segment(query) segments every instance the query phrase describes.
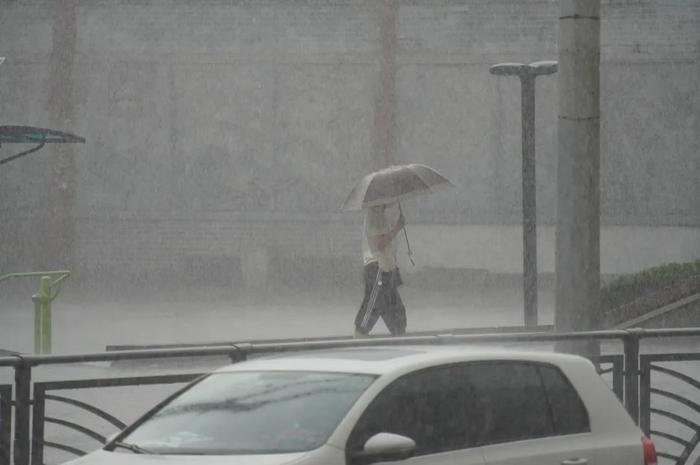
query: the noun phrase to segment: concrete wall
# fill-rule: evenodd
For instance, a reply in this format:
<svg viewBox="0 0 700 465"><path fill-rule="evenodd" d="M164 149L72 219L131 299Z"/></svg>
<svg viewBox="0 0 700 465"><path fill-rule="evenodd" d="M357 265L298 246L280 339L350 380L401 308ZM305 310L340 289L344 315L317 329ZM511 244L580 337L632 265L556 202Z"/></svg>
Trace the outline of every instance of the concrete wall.
<svg viewBox="0 0 700 465"><path fill-rule="evenodd" d="M159 276L218 276L230 269L232 282L264 279L264 264L312 256L357 265L359 218L337 212L352 183L373 166L374 101L377 90L377 25L372 1L86 0L78 3L74 83L75 121L63 128L87 137L86 145L75 148L76 179L74 268L84 279L132 274L142 283ZM397 73L398 149L393 162L425 162L445 172L457 186L453 191L406 204L424 264L507 272L520 270L520 90L516 80L491 76L487 67L498 62L555 59L558 3L554 0L408 0L399 2ZM668 2L612 0L603 2L602 63L602 183L604 238L603 272L627 271L659 262L698 258L697 231L700 226L699 140L700 128L700 1L692 0ZM52 36L52 1L2 1L0 13L0 55L8 57L0 72L0 123L50 126L48 107L49 62ZM42 223L51 213L46 182L52 175L50 147L27 158L3 166L0 177L4 270L49 266L36 251L49 240L42 232ZM553 224L556 205L556 77L542 77L537 84L537 138L538 218L541 224ZM542 270L549 270L553 251L550 228L542 230ZM3 156L15 148L2 147Z"/></svg>

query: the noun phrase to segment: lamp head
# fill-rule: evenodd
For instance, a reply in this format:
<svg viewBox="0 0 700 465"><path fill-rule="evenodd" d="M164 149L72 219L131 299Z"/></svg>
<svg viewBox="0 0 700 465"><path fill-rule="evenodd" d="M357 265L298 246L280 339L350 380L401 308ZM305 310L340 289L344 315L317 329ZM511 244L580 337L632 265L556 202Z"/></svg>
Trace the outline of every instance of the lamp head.
<svg viewBox="0 0 700 465"><path fill-rule="evenodd" d="M527 65L520 63L502 63L491 66L489 69L490 73L495 75L504 76L515 75L519 75L523 72Z"/></svg>

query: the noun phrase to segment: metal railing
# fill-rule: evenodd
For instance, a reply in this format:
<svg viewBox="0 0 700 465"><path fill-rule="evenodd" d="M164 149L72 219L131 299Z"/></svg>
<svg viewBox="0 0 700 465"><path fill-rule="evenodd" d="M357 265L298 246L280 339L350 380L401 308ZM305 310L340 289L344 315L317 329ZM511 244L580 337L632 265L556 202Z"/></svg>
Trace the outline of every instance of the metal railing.
<svg viewBox="0 0 700 465"><path fill-rule="evenodd" d="M653 359L644 355L640 358L640 340L648 338L700 336L700 328L680 328L653 330L634 329L567 333L443 334L389 338L354 339L323 341L244 343L226 346L145 350L134 350L72 355L13 355L0 358L0 367L13 367L15 376L14 391L13 465L43 465L43 446L69 450L70 446L44 441L43 428L46 423L57 423L102 441L102 436L77 424L45 416L45 401L50 400L78 405L80 401L46 393L50 390L89 387L100 387L183 382L194 377L194 373L145 377L100 379L35 383L32 396L32 369L39 366L93 362L111 362L131 360L169 359L188 357L227 356L234 363L253 355L320 349L376 346L506 343L521 343L596 340L601 341L620 341L623 346L623 354L606 354L594 360L598 365L613 364L599 371L611 374L613 389L634 419L639 423L641 406L643 426L647 432L651 432L647 418L651 409L647 395L654 392L649 386L646 375L651 369L639 370ZM107 413L83 403L82 407L103 418L109 418ZM0 456L0 465L10 465L9 453ZM9 398L7 387L0 391L0 399ZM1 428L0 439L7 436L6 428ZM83 454L82 450L73 447L70 453ZM110 418L112 425L119 426L118 419ZM640 403L640 381L642 381L642 400Z"/></svg>
<svg viewBox="0 0 700 465"><path fill-rule="evenodd" d="M103 444L106 442L106 437L91 429L76 423L62 419L46 416L45 405L47 400L68 404L88 412L100 418L120 430L126 427L125 423L109 413L90 404L63 396L48 394L46 391L102 387L135 386L154 384L165 384L189 382L197 377L201 373L184 374L103 379L87 379L83 380L34 383L31 455L31 464L36 465L43 465L44 447L49 447L65 451L80 456L89 452L66 444L46 441L44 435L44 428L46 423L57 424L83 434Z"/></svg>
<svg viewBox="0 0 700 465"><path fill-rule="evenodd" d="M700 412L700 403L684 396L679 392L689 388L694 390L700 398L700 381L679 371L659 364L665 362L677 362L700 361L700 353L670 353L668 354L649 354L640 356L641 375L640 382L641 389L640 404L640 427L648 435L661 437L679 445L681 449L679 454L672 454L665 451L659 451L657 455L672 460L678 464L685 464L691 454L700 444L700 425L693 420ZM693 431L692 437L684 438L652 427L652 415L657 415ZM669 389L663 389L652 386L652 373L662 374L670 378L682 387L674 392ZM652 406L652 396L657 399L671 400L674 405L681 407L674 412L669 407L663 408Z"/></svg>

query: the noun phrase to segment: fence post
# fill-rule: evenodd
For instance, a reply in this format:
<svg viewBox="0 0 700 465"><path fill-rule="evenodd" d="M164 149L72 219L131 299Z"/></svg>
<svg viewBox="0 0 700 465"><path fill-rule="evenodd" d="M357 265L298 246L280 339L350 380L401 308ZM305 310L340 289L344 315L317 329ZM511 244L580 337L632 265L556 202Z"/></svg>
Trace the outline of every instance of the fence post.
<svg viewBox="0 0 700 465"><path fill-rule="evenodd" d="M12 414L11 409L12 401L12 385L0 386L0 465L11 465L11 450Z"/></svg>
<svg viewBox="0 0 700 465"><path fill-rule="evenodd" d="M245 343L243 344L231 344L233 349L229 354L229 357L232 363L236 363L241 362L247 360L247 352L249 348L250 344Z"/></svg>
<svg viewBox="0 0 700 465"><path fill-rule="evenodd" d="M640 365L641 369L640 384L640 427L645 434L649 437L650 431L651 409L651 363L647 356L642 356Z"/></svg>
<svg viewBox="0 0 700 465"><path fill-rule="evenodd" d="M23 363L15 366L15 419L14 442L14 465L29 465L30 451L30 420L31 400L30 396L31 376L31 368L26 362L22 361Z"/></svg>
<svg viewBox="0 0 700 465"><path fill-rule="evenodd" d="M625 365L624 378L624 385L625 389L624 396L625 406L635 423L639 424L639 333L635 331L627 331L627 335L623 338L624 348Z"/></svg>
<svg viewBox="0 0 700 465"><path fill-rule="evenodd" d="M35 383L34 388L34 394L32 412L32 426L31 449L31 465L43 465L44 428L45 424L45 388L39 383Z"/></svg>
<svg viewBox="0 0 700 465"><path fill-rule="evenodd" d="M613 370L612 374L613 378L613 391L621 402L625 401L624 400L624 358L620 356L614 356L616 357L613 363Z"/></svg>

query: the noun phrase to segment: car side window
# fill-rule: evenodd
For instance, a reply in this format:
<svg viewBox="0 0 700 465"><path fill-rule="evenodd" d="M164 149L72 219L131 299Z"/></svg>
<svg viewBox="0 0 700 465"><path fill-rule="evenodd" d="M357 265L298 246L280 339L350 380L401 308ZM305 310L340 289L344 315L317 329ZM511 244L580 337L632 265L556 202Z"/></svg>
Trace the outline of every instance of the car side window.
<svg viewBox="0 0 700 465"><path fill-rule="evenodd" d="M588 414L583 403L578 394L565 376L557 368L546 366L540 366L539 369L551 410L555 433L558 435L572 434L590 431L590 426Z"/></svg>
<svg viewBox="0 0 700 465"><path fill-rule="evenodd" d="M554 429L550 410L537 365L508 362L498 362L494 363L478 363L468 367L468 376L476 390L484 411L483 433L477 445L491 444L550 436L554 433Z"/></svg>
<svg viewBox="0 0 700 465"><path fill-rule="evenodd" d="M590 431L587 413L580 398L566 378L557 368L547 365L516 362L476 363L468 368L468 376L474 386L483 405L483 434L477 445L484 445Z"/></svg>
<svg viewBox="0 0 700 465"><path fill-rule="evenodd" d="M408 436L416 442L415 456L425 455L468 447L472 435L480 423L476 410L477 400L476 395L470 385L465 383L461 372L457 366L445 366L425 370L402 377L390 385L372 402L358 422L345 447L348 454L362 450L364 443L372 436L380 432L387 432Z"/></svg>
<svg viewBox="0 0 700 465"><path fill-rule="evenodd" d="M385 388L370 404L358 421L346 445L348 463L352 463L353 454L362 450L365 442L376 433L385 432L407 436L416 442L415 456L424 455L472 447L590 431L587 412L577 393L558 368L545 364L507 361L462 363L426 369L402 377Z"/></svg>

